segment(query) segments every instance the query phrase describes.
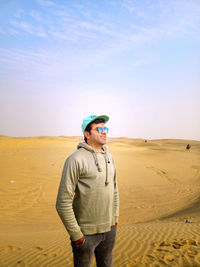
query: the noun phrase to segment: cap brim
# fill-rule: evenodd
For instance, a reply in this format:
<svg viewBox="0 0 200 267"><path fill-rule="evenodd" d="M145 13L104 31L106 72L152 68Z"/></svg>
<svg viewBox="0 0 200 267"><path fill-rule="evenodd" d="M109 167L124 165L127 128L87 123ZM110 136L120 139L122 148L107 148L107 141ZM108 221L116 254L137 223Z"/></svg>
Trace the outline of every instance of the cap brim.
<svg viewBox="0 0 200 267"><path fill-rule="evenodd" d="M99 119L103 119L105 124L109 119L110 118L106 115L100 115L95 118L95 119L90 122L90 123L94 121L95 120Z"/></svg>

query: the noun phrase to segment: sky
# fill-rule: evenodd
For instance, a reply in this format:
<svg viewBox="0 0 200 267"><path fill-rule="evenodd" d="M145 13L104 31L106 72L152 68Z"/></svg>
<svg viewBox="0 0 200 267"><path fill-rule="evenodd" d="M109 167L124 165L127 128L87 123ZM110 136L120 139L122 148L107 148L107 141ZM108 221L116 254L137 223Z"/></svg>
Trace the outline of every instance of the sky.
<svg viewBox="0 0 200 267"><path fill-rule="evenodd" d="M200 140L200 0L66 0L0 0L0 134L11 136L82 136L81 127L83 118L91 114L101 115L106 114L111 118L107 124L109 128L109 137L122 137L156 139L174 138Z"/></svg>

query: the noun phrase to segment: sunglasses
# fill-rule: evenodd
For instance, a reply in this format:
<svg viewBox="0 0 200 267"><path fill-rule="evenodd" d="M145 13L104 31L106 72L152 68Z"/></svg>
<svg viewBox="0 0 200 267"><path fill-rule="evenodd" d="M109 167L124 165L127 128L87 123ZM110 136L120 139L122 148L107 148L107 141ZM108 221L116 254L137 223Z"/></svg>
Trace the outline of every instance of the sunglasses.
<svg viewBox="0 0 200 267"><path fill-rule="evenodd" d="M102 128L104 127L97 127L97 131L100 133L103 133L104 130L107 134L109 131L110 130L106 127Z"/></svg>

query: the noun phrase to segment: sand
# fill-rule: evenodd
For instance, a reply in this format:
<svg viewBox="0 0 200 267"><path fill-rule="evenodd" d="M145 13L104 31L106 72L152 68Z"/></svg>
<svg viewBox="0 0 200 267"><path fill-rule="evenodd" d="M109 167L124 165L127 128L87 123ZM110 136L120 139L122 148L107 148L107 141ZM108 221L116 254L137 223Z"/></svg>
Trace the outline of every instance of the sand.
<svg viewBox="0 0 200 267"><path fill-rule="evenodd" d="M121 138L108 139L107 147L113 155L117 169L117 174L120 193L120 218L117 233L116 245L114 251L114 267L122 266L126 267L139 266L200 266L200 141L182 140L149 140ZM78 142L82 141L82 137L51 137L15 138L0 136L0 167L1 171L0 192L0 266L48 266L57 267L72 266L72 253L68 235L55 209L55 203L62 170L65 159L75 150ZM186 151L186 144L191 143L191 148ZM191 223L185 223L187 219Z"/></svg>

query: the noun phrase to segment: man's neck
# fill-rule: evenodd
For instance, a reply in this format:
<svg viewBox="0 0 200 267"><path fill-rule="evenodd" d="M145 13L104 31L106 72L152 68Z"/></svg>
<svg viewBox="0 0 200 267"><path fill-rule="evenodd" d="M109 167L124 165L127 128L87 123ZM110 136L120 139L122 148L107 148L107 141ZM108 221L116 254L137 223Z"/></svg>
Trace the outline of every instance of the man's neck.
<svg viewBox="0 0 200 267"><path fill-rule="evenodd" d="M89 147L90 146L95 150L101 152L103 149L103 145L99 145L99 146L92 144L88 143Z"/></svg>

